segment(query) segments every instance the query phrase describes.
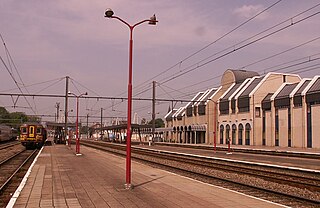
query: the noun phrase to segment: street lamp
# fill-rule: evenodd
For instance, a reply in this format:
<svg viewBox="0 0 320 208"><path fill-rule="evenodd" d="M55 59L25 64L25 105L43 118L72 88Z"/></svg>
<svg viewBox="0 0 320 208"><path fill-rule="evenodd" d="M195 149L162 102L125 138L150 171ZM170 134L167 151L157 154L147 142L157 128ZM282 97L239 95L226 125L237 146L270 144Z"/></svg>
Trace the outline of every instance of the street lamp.
<svg viewBox="0 0 320 208"><path fill-rule="evenodd" d="M151 25L156 25L157 22L155 14L150 19L146 19L139 22L133 25L131 25L117 16L114 16L114 13L110 8L105 11L105 17L117 19L129 27L130 31L129 53L129 69L128 90L128 99L127 120L127 132L126 151L127 155L126 156L126 180L125 189L129 189L133 188L131 182L131 120L132 108L131 110L132 104L132 62L133 40L133 29L137 26L143 23L147 22Z"/></svg>
<svg viewBox="0 0 320 208"><path fill-rule="evenodd" d="M88 95L88 93L86 92L79 95L77 95L69 91L68 94L71 95L75 96L76 98L76 155L81 155L80 152L80 143L79 136L78 123L78 119L79 115L78 117L79 107L79 98L83 96L84 95ZM69 138L69 145L71 141L70 139L72 138Z"/></svg>

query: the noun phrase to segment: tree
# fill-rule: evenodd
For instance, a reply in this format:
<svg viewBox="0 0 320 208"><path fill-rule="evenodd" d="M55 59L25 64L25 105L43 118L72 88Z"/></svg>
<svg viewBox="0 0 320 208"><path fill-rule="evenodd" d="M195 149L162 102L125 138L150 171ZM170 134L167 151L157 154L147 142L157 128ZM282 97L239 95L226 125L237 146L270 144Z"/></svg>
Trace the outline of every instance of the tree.
<svg viewBox="0 0 320 208"><path fill-rule="evenodd" d="M23 112L13 112L11 113L7 111L4 107L0 107L0 123L3 123L13 127L17 128L22 124L20 123L29 122L38 122L40 121L39 117L33 116L28 116Z"/></svg>
<svg viewBox="0 0 320 208"><path fill-rule="evenodd" d="M161 118L157 118L156 120L155 118L155 128L158 128L165 127L165 123L164 122ZM152 120L148 123L148 124L152 124Z"/></svg>
<svg viewBox="0 0 320 208"><path fill-rule="evenodd" d="M10 119L10 115L8 111L3 107L0 107L0 123L7 123L8 119Z"/></svg>

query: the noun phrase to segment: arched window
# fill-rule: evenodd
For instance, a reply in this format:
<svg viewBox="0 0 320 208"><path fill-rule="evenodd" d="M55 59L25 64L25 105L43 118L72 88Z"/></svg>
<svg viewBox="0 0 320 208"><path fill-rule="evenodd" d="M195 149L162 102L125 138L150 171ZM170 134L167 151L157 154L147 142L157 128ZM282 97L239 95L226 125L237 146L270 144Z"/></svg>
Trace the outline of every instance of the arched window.
<svg viewBox="0 0 320 208"><path fill-rule="evenodd" d="M228 123L226 126L226 144L228 144L230 139L230 126Z"/></svg>
<svg viewBox="0 0 320 208"><path fill-rule="evenodd" d="M220 144L223 144L224 136L224 126L222 125L220 125Z"/></svg>
<svg viewBox="0 0 320 208"><path fill-rule="evenodd" d="M249 123L248 122L245 126L245 145L250 145L250 137L251 127Z"/></svg>
<svg viewBox="0 0 320 208"><path fill-rule="evenodd" d="M236 143L236 126L234 123L232 126L232 144L235 145Z"/></svg>
<svg viewBox="0 0 320 208"><path fill-rule="evenodd" d="M243 131L243 125L241 124L239 124L238 131L238 144L241 145L242 145Z"/></svg>

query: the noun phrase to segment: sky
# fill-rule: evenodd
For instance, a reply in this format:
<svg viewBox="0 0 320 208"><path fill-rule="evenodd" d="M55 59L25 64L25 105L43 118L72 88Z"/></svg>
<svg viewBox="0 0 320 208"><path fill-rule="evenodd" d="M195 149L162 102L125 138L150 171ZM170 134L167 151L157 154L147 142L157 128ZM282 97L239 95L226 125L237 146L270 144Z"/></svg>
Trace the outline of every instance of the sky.
<svg viewBox="0 0 320 208"><path fill-rule="evenodd" d="M303 78L311 78L316 75L320 75L319 61L320 55L320 4L318 0L236 0L157 0L67 0L29 0L25 1L11 0L0 0L0 32L3 40L0 40L0 93L20 93L46 95L65 95L65 77L70 76L69 90L78 95L85 92L90 96L98 96L120 98L127 98L129 39L129 27L116 19L104 18L104 11L111 7L115 15L132 25L142 20L149 19L154 13L159 21L157 25L141 24L133 29L133 97L152 99L152 81L156 81L156 98L161 99L190 100L197 93L220 85L221 75L228 69L243 69L255 71L262 75L271 71L299 74ZM0 106L4 106L10 112L24 112L29 115L47 115L42 117L42 121L53 120L59 102L62 115L64 108L64 98L0 96ZM80 99L79 116L89 115L89 122L98 122L103 107L104 124L110 124L113 116L121 120L127 116L127 103L125 99ZM151 120L152 102L134 100L132 113L135 118ZM158 101L156 105L156 117L163 118L171 105L177 108L186 103ZM76 104L75 99L70 99L69 104L70 115L75 116Z"/></svg>

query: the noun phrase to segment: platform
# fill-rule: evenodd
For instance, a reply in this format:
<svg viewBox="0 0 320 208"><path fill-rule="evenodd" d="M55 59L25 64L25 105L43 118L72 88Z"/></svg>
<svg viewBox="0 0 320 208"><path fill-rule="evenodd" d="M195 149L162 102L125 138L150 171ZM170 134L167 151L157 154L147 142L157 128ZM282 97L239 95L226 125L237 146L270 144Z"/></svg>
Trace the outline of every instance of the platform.
<svg viewBox="0 0 320 208"><path fill-rule="evenodd" d="M124 190L125 176L125 159L108 153L81 146L81 156L76 156L74 148L69 148L65 145L54 145L52 146L45 146L42 150L33 166L32 170L21 192L16 191L8 207L73 207L75 208L82 207L188 207L192 208L199 207L232 207L243 208L284 207L277 204L252 197L232 191L210 185L170 173L166 171L150 167L146 165L132 161L132 183L135 189L129 190Z"/></svg>

